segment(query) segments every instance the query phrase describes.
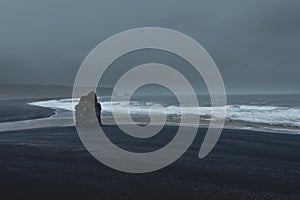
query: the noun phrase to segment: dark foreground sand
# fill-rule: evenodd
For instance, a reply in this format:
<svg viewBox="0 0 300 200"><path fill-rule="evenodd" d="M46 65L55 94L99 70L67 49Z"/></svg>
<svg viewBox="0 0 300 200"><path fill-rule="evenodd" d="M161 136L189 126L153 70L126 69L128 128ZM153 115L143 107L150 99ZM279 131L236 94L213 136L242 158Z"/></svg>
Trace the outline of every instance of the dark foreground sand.
<svg viewBox="0 0 300 200"><path fill-rule="evenodd" d="M143 174L129 174L116 171L105 166L97 161L86 151L78 137L74 127L65 127L63 128L51 128L5 132L0 133L0 199L98 199L217 199L240 199L244 200L251 199L300 199L300 136L244 131L224 130L221 138L211 154L205 158L200 160L197 155L205 130L201 129L191 148L177 161L171 165L159 171ZM158 148L165 142L171 139L172 133L176 131L176 127L165 127L159 136L151 141L137 141L121 135L117 127L108 126L104 128L112 140L124 148L136 151L152 150Z"/></svg>

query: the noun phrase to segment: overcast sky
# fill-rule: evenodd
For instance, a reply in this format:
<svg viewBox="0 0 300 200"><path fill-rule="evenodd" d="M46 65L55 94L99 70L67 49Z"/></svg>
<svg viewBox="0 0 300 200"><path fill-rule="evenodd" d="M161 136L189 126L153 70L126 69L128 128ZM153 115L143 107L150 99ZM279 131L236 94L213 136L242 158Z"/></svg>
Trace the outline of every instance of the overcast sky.
<svg viewBox="0 0 300 200"><path fill-rule="evenodd" d="M300 1L296 0L247 0L230 0L182 1L172 0L168 1L154 0L85 1L69 0L0 0L0 84L61 84L72 85L77 71L85 56L100 42L112 35L131 28L150 26L155 26L175 29L192 37L204 46L220 68L227 90L258 91L289 91L294 92L300 91Z"/></svg>

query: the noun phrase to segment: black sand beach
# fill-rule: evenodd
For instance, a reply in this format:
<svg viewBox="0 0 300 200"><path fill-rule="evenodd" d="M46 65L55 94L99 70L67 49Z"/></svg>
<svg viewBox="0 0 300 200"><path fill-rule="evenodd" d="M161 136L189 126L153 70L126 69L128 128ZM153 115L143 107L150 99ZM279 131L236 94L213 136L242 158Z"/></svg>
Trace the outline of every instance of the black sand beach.
<svg viewBox="0 0 300 200"><path fill-rule="evenodd" d="M300 200L300 0L196 1L143 1L139 0L121 1L74 1L32 0L24 1L0 0L0 200L213 200ZM222 128L222 134L212 131L208 128ZM100 134L98 124L104 131Z"/></svg>
<svg viewBox="0 0 300 200"><path fill-rule="evenodd" d="M143 174L129 174L116 171L105 166L96 160L86 151L76 133L75 127L56 127L50 128L4 132L0 132L0 192L3 199L227 199L273 199L300 199L300 153L299 149L300 143L300 135L277 134L246 131L224 130L220 139L213 151L205 159L198 159L198 152L205 130L200 128L196 139L191 147L181 158L171 165L159 171ZM176 132L176 127L165 127L160 136L160 141L136 144L125 138L120 138L119 129L113 126L106 126L105 129L113 141L119 141L118 144L124 148L139 147L154 147L171 138L166 135Z"/></svg>
<svg viewBox="0 0 300 200"><path fill-rule="evenodd" d="M1 199L123 199L238 199L300 199L300 153L299 149L300 143L300 135L277 134L242 130L224 130L219 141L211 153L203 159L198 159L198 152L206 130L200 128L194 142L187 152L178 160L169 166L158 171L144 174L130 174L117 171L102 164L92 157L82 144L73 126L0 132L0 189ZM150 139L135 139L125 135L115 126L104 126L105 132L112 141L122 148L132 151L139 152L152 151L160 148L169 142L176 132L177 127L166 127L158 134ZM13 120L22 120L47 117L53 114L53 110L26 105L30 100L16 100L12 101L2 100L0 105L1 113L0 118L1 122Z"/></svg>

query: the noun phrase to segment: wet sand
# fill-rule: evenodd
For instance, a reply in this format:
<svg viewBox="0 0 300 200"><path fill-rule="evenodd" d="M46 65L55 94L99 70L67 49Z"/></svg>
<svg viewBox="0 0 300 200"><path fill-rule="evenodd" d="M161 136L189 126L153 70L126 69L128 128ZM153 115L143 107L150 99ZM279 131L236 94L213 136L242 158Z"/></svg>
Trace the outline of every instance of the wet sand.
<svg viewBox="0 0 300 200"><path fill-rule="evenodd" d="M55 114L55 110L54 110L50 108L45 108L34 106L29 105L28 103L33 102L45 100L46 99L23 99L17 100L13 99L15 100L0 100L0 123L7 122L18 121L32 119L46 118L51 116L51 115Z"/></svg>
<svg viewBox="0 0 300 200"><path fill-rule="evenodd" d="M199 129L198 134L193 144L181 158L169 166L158 171L144 174L130 174L117 171L107 167L96 160L86 151L79 138L74 127L55 127L48 128L2 132L0 134L0 193L2 199L227 199L273 199L300 199L300 136L236 130L224 130L219 141L211 153L203 159L198 159L198 152L206 129ZM111 140L123 148L137 151L146 149L151 150L159 148L164 142L168 142L176 131L176 127L165 127L159 135L150 141L138 141L124 136L116 126L105 126L104 128Z"/></svg>

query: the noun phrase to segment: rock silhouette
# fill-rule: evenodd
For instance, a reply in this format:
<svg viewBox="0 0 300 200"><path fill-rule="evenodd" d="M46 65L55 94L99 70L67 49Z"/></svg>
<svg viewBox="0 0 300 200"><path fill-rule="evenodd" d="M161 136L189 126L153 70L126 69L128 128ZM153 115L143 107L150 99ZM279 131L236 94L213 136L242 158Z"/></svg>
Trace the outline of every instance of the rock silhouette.
<svg viewBox="0 0 300 200"><path fill-rule="evenodd" d="M76 125L78 126L85 127L89 127L99 125L99 124L102 125L101 120L101 106L99 102L98 104L96 93L94 92L90 92L88 95L84 96L81 97L78 105L76 105L75 109Z"/></svg>

